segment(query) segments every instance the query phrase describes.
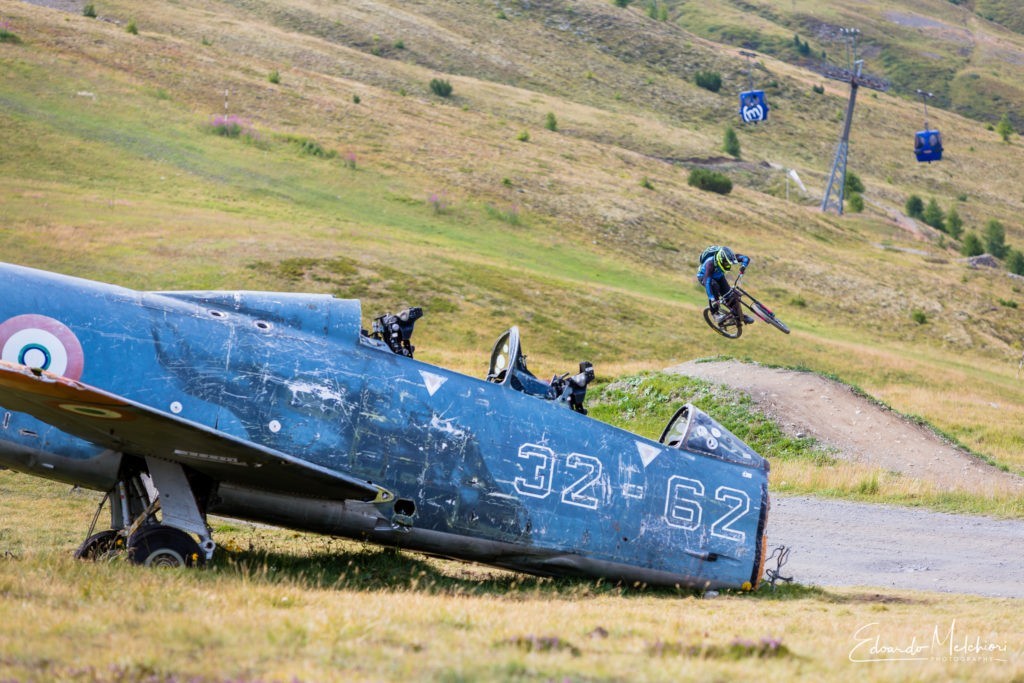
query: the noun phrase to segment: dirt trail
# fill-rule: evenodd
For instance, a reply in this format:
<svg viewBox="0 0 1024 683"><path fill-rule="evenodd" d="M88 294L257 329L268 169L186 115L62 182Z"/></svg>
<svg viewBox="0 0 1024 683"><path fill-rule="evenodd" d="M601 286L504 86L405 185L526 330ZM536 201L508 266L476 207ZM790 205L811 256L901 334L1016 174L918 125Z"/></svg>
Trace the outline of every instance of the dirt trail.
<svg viewBox="0 0 1024 683"><path fill-rule="evenodd" d="M805 434L836 450L837 457L897 472L934 483L939 490L958 490L987 494L994 491L1024 494L1024 477L1001 471L942 439L929 429L909 422L904 418L856 394L847 386L811 373L765 367L733 361L713 362L691 362L667 369L673 372L729 386L748 393L762 411L776 421L789 435Z"/></svg>
<svg viewBox="0 0 1024 683"><path fill-rule="evenodd" d="M1024 520L1002 520L811 497L775 495L767 527L769 547L784 545L792 552L780 572L803 584L830 585L855 585L974 594L1024 599L1024 575L1019 550L1024 544ZM974 492L1009 491L1024 495L1024 478L995 469L922 428L856 394L842 384L807 373L726 361L705 363L688 362L668 370L748 392L759 407L791 434L804 433L835 449L838 457L877 466L934 482L938 488Z"/></svg>

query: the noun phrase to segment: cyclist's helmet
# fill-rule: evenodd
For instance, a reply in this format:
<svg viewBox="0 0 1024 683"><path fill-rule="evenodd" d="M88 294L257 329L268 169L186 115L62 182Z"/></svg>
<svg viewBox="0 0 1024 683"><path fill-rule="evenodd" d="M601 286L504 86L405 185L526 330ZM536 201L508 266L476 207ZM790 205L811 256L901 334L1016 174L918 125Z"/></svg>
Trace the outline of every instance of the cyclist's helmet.
<svg viewBox="0 0 1024 683"><path fill-rule="evenodd" d="M724 273L732 269L732 264L739 262L733 251L728 247L722 247L717 253L715 258L716 264Z"/></svg>

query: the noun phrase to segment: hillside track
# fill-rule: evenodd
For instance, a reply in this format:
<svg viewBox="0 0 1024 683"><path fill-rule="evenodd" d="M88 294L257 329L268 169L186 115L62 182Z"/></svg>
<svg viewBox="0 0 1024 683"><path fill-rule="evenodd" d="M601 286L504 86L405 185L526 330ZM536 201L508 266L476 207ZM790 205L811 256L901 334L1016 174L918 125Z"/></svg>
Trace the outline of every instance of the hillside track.
<svg viewBox="0 0 1024 683"><path fill-rule="evenodd" d="M884 469L932 483L939 490L989 495L994 492L1008 492L1024 495L1024 477L1000 470L947 441L927 428L909 421L902 416L857 394L848 386L813 373L761 366L733 361L713 362L690 362L672 367L668 371L726 385L749 394L760 410L780 424L783 430L793 435L801 434L812 437L835 452L837 458Z"/></svg>
<svg viewBox="0 0 1024 683"><path fill-rule="evenodd" d="M1006 552L1024 543L1024 520L1006 520L804 496L773 496L768 528L769 547L784 545L792 552L781 573L801 583L828 586L868 586L1024 598L1024 573L1016 553ZM835 457L875 466L934 483L938 489L986 494L996 491L1024 494L1024 478L989 465L930 431L855 393L850 387L811 373L734 362L690 362L672 367L669 371L726 385L749 394L756 404L790 433L811 436L835 451Z"/></svg>

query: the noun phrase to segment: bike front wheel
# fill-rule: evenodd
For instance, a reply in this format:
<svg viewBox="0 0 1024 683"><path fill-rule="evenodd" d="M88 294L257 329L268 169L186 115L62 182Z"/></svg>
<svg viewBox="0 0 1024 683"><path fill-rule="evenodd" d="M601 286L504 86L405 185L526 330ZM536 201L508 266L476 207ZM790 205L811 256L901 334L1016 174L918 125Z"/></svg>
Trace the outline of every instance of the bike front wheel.
<svg viewBox="0 0 1024 683"><path fill-rule="evenodd" d="M784 333L789 334L791 330L784 323L775 316L775 314L758 302L754 301L750 305L751 310L760 318L765 322L773 326Z"/></svg>
<svg viewBox="0 0 1024 683"><path fill-rule="evenodd" d="M735 318L735 316L729 315L720 323L715 321L714 314L710 308L704 308L703 315L706 323L714 330L723 336L732 339L739 338L742 333L742 323Z"/></svg>

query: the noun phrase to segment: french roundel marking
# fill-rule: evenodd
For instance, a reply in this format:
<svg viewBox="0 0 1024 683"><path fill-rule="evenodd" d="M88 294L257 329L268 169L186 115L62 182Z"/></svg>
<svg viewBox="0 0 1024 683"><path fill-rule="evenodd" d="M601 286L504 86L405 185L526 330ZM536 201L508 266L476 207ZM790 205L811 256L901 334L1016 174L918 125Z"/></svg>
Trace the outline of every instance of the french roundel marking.
<svg viewBox="0 0 1024 683"><path fill-rule="evenodd" d="M124 416L120 412L94 406L78 404L59 404L60 409L83 416L104 419L120 419Z"/></svg>
<svg viewBox="0 0 1024 683"><path fill-rule="evenodd" d="M2 360L44 370L75 380L79 380L84 369L84 356L81 344L73 332L61 322L46 316L35 314L24 314L9 319L0 324L0 356Z"/></svg>

